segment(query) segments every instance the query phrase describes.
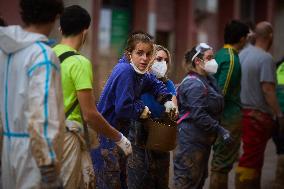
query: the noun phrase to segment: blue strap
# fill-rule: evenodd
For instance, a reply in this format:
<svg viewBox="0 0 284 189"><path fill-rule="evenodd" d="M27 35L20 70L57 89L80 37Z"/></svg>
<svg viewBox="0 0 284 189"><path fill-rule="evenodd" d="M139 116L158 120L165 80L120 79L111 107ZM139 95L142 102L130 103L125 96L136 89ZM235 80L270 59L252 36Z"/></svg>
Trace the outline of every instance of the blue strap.
<svg viewBox="0 0 284 189"><path fill-rule="evenodd" d="M54 153L52 145L49 137L48 136L48 118L49 114L48 109L48 101L49 93L50 75L50 71L51 66L50 64L46 64L46 75L45 84L44 101L44 137L47 142L49 149L49 153L51 157L51 159L54 159L55 157L55 153ZM48 56L45 48L41 42L36 42L36 43L42 50L42 52L44 56L44 62L51 62L48 58Z"/></svg>

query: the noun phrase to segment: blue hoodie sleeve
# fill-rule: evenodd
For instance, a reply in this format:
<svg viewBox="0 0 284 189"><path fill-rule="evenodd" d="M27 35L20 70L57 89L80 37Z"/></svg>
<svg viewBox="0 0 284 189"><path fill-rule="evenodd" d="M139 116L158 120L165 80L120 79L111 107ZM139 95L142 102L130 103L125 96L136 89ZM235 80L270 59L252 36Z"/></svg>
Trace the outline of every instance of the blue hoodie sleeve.
<svg viewBox="0 0 284 189"><path fill-rule="evenodd" d="M157 101L161 104L163 104L167 101L171 100L172 98L172 94L168 92L166 85L162 82L157 79L153 74L145 74L144 92L148 92L154 96Z"/></svg>
<svg viewBox="0 0 284 189"><path fill-rule="evenodd" d="M188 118L192 121L194 125L201 128L202 129L207 131L211 130L216 130L219 126L219 122L211 117L207 112L206 109L208 107L207 102L207 96L205 86L200 82L196 80L188 79L190 80L185 81L183 85L181 87L180 85L179 96L181 101L178 103L180 104L190 112Z"/></svg>
<svg viewBox="0 0 284 189"><path fill-rule="evenodd" d="M115 111L117 119L138 119L140 115L144 109L145 105L144 104L141 100L135 98L135 94L134 87L135 83L134 79L135 79L133 71L130 69L123 69L123 70L119 75L117 78L116 88L115 95Z"/></svg>

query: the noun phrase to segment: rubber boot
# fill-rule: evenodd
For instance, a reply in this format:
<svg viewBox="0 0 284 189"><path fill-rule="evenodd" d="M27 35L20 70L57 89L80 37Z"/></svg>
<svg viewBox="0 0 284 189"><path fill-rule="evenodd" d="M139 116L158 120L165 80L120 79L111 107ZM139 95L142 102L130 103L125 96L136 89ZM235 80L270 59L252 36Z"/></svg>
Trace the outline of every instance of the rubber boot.
<svg viewBox="0 0 284 189"><path fill-rule="evenodd" d="M228 187L228 174L216 172L211 172L210 181L210 189L227 189Z"/></svg>
<svg viewBox="0 0 284 189"><path fill-rule="evenodd" d="M235 189L259 189L261 188L260 179L260 175L257 170L251 168L237 167L236 171L235 182Z"/></svg>
<svg viewBox="0 0 284 189"><path fill-rule="evenodd" d="M284 155L279 155L278 157L276 170L276 174L273 186L273 189L284 189Z"/></svg>

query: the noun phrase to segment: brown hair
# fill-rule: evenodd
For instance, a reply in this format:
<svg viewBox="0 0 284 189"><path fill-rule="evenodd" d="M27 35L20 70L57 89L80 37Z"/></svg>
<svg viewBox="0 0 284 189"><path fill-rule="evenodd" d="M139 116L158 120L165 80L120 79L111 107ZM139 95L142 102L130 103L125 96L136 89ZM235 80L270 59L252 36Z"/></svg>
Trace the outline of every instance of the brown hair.
<svg viewBox="0 0 284 189"><path fill-rule="evenodd" d="M152 51L154 51L154 43L152 38L148 33L142 32L136 32L131 34L127 41L126 47L124 53L126 57L130 60L129 54L133 51L138 43L143 42L141 43L146 43L151 45Z"/></svg>

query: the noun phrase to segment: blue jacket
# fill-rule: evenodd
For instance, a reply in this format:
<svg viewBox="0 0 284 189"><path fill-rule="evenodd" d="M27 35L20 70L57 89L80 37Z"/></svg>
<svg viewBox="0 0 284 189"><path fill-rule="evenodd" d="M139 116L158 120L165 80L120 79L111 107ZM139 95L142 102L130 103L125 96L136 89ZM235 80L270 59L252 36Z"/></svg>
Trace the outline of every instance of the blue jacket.
<svg viewBox="0 0 284 189"><path fill-rule="evenodd" d="M207 131L217 130L220 125L219 120L221 116L224 106L223 96L222 96L221 92L217 86L216 80L211 76L206 77L199 75L195 73L191 73L191 77L184 80L178 88L177 96L179 109L181 116L189 112L191 113L188 116L184 121L188 121L188 123L201 129Z"/></svg>
<svg viewBox="0 0 284 189"><path fill-rule="evenodd" d="M120 121L138 120L145 106L141 99L141 94L147 92L151 94L162 104L167 101L171 100L172 96L167 90L166 86L153 75L147 73L142 75L135 72L135 71L128 61L124 55L118 63L114 68L105 86L98 104L98 110L104 117L113 127L117 128ZM119 130L122 128L118 128Z"/></svg>
<svg viewBox="0 0 284 189"><path fill-rule="evenodd" d="M144 102L146 106L148 106L151 112L151 117L154 118L161 118L163 114L164 111L165 113L165 107L159 103L155 100L154 96L148 93L144 93L141 97L142 101ZM170 80L168 80L163 84L165 84L167 88L167 92L171 93L174 96L176 96L176 91L174 83Z"/></svg>
<svg viewBox="0 0 284 189"><path fill-rule="evenodd" d="M114 68L105 86L100 98L98 105L98 110L109 123L114 127L127 136L131 120L138 120L145 106L140 97L142 93L147 92L151 93L162 104L172 98L172 95L168 93L166 87L163 83L156 79L155 75L147 74L137 74L126 57L122 57ZM92 157L96 173L98 174L107 167L117 163L117 157L111 152L115 146L115 143L106 137L100 136L100 147L97 149L92 151ZM101 149L107 149L109 153L106 158L113 162L109 165L105 162L101 153Z"/></svg>

